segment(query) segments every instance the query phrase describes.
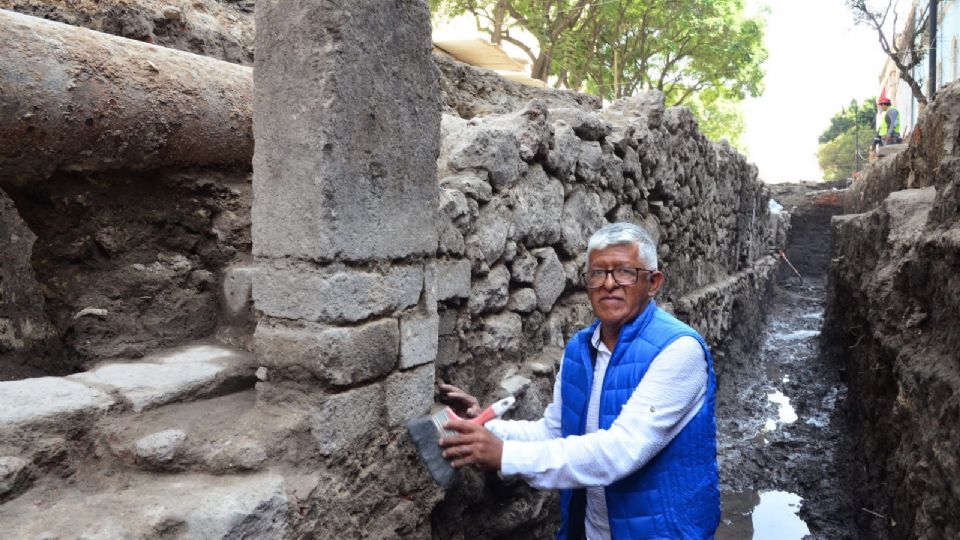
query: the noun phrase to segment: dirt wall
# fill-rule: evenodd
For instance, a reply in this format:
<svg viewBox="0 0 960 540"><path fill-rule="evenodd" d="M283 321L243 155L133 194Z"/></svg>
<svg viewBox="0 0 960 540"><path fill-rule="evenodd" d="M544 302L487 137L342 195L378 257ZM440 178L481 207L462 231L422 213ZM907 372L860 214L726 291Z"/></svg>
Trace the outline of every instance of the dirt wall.
<svg viewBox="0 0 960 540"><path fill-rule="evenodd" d="M960 189L956 143L960 130L960 86L952 85L942 90L919 122L920 139L913 142L897 166L876 167L862 182L876 181L882 186L904 185L904 173L913 185L929 187L894 191L880 201L864 207L860 198L852 206L865 212L835 218L834 261L830 273L828 310L824 324L824 338L844 368L850 388L851 424L856 431L862 468L857 494L863 507L872 511L859 514L858 526L867 538L956 538L960 532L960 467L955 449L960 448L960 364L957 359L960 336L955 327L960 313L960 284L955 277L960 266ZM859 193L871 190L865 184Z"/></svg>

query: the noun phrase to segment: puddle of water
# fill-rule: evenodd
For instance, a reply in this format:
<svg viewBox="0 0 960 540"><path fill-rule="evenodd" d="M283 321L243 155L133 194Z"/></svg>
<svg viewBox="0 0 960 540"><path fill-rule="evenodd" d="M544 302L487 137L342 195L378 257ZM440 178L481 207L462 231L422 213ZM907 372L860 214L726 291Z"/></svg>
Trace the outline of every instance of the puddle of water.
<svg viewBox="0 0 960 540"><path fill-rule="evenodd" d="M781 391L777 390L768 395L768 400L779 405L779 417L778 421L782 423L792 423L796 421L798 417L788 398Z"/></svg>
<svg viewBox="0 0 960 540"><path fill-rule="evenodd" d="M720 526L716 532L715 540L800 540L811 532L805 522L797 515L803 498L795 494L781 491L762 491L743 493L729 493L721 495L723 512Z"/></svg>
<svg viewBox="0 0 960 540"><path fill-rule="evenodd" d="M797 421L798 417L788 397L784 395L781 391L777 390L768 394L768 400L778 405L778 419L767 419L764 425L763 432L765 433L773 431L777 429L778 424L782 423L787 424L792 423Z"/></svg>
<svg viewBox="0 0 960 540"><path fill-rule="evenodd" d="M778 341L796 341L810 338L820 335L820 330L799 330L794 332L784 333L775 333L771 335L771 338Z"/></svg>

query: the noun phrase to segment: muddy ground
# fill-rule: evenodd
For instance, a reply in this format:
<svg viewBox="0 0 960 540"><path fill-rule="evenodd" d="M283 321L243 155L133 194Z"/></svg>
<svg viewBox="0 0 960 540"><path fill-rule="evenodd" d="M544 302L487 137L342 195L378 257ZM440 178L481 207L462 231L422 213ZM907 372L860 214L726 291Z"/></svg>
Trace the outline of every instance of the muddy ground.
<svg viewBox="0 0 960 540"><path fill-rule="evenodd" d="M822 278L805 277L802 283L795 277L781 283L772 299L761 352L751 358L730 359L719 382L717 406L719 459L720 463L723 517L716 539L778 538L783 540L809 538L837 539L854 537L851 503L845 494L851 468L849 453L843 450L849 445L842 413L845 390L837 368L826 363L820 354L820 330L825 302L824 282Z"/></svg>

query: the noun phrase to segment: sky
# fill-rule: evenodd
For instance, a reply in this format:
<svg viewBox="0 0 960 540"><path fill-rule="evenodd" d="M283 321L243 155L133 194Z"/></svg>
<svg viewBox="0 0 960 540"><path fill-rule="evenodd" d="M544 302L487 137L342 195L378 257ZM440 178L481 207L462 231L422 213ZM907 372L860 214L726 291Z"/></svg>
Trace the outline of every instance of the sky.
<svg viewBox="0 0 960 540"><path fill-rule="evenodd" d="M842 0L767 0L747 2L750 10L764 4L768 7L766 38L768 58L765 64L765 90L762 96L749 99L742 104L747 128L743 138L749 159L758 165L761 178L768 182L819 181L822 175L816 160L817 138L829 125L830 118L853 99L861 100L879 93L879 77L885 58L874 31L854 24L852 16Z"/></svg>
<svg viewBox="0 0 960 540"><path fill-rule="evenodd" d="M749 160L757 164L762 179L767 182L819 181L823 178L817 162L818 137L829 125L830 118L854 99L861 100L879 93L879 75L885 59L873 30L855 25L851 13L842 0L746 0L747 12L752 14L765 7L767 24L765 40L768 53L765 69L764 92L760 97L747 99L743 104L746 130L742 138ZM435 27L433 39L480 37L471 18L463 18ZM508 49L508 53L517 57L526 57L521 51Z"/></svg>

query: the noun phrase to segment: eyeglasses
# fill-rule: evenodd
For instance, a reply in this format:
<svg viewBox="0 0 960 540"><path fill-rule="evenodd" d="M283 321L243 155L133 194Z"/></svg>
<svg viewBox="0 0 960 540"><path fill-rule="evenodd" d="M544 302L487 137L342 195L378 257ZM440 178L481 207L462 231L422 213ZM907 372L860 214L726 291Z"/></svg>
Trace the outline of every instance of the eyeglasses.
<svg viewBox="0 0 960 540"><path fill-rule="evenodd" d="M640 272L653 272L655 271L637 267L619 267L612 269L597 269L588 271L581 274L585 286L589 289L596 289L602 287L606 280L608 274L613 276L613 280L617 285L624 286L637 284Z"/></svg>

